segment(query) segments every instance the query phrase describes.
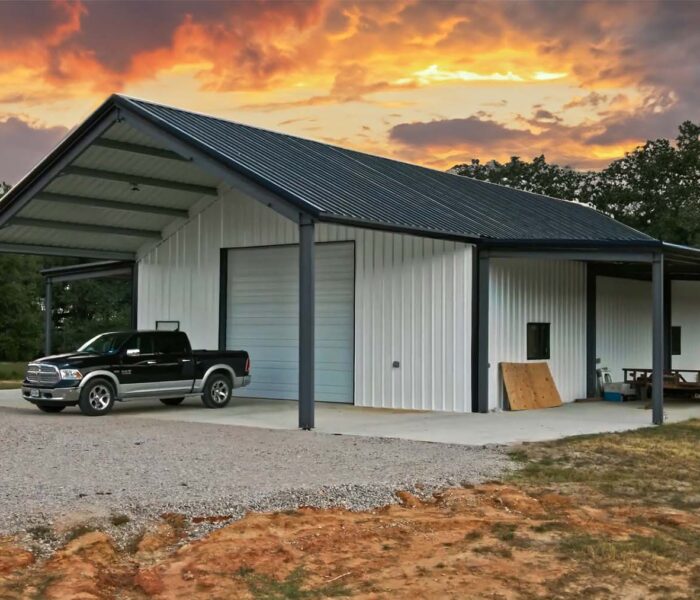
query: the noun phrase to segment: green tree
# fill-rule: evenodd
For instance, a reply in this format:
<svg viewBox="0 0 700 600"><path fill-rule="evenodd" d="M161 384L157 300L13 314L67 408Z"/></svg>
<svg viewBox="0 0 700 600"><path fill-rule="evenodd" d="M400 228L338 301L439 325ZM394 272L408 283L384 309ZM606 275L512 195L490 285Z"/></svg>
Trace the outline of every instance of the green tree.
<svg viewBox="0 0 700 600"><path fill-rule="evenodd" d="M601 171L580 171L547 163L543 155L527 163L516 156L504 164L494 161L482 164L477 160L453 167L450 172L525 190L586 203L618 220L657 238L674 243L693 245L700 245L700 126L687 121L682 124L674 144L665 139L654 140L636 148Z"/></svg>
<svg viewBox="0 0 700 600"><path fill-rule="evenodd" d="M43 268L75 264L75 259L0 254L0 361L17 361L30 360L43 353L43 337L45 307L43 278L39 272ZM128 327L130 320L130 281L101 279L58 284L53 287L53 351L72 351L89 338L102 331ZM10 188L5 184L0 182L0 197Z"/></svg>
<svg viewBox="0 0 700 600"><path fill-rule="evenodd" d="M53 341L54 351L61 352L73 351L93 336L109 330L128 329L130 325L131 311L131 284L129 280L111 279L97 279L93 280L84 280L54 285L54 303L53 320L54 326Z"/></svg>
<svg viewBox="0 0 700 600"><path fill-rule="evenodd" d="M0 361L15 361L28 360L41 354L42 340L42 322L43 306L42 279L39 273L41 266L41 259L36 257L5 255L0 254Z"/></svg>

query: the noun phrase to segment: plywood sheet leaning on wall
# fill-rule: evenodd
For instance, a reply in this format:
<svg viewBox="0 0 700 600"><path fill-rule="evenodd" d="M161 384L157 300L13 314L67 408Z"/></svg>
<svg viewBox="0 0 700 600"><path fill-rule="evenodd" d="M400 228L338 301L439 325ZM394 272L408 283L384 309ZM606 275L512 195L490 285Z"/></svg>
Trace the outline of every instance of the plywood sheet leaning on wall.
<svg viewBox="0 0 700 600"><path fill-rule="evenodd" d="M554 407L562 404L561 398L550 371L547 362L533 363L500 363L501 367L506 394L510 410L523 410Z"/></svg>

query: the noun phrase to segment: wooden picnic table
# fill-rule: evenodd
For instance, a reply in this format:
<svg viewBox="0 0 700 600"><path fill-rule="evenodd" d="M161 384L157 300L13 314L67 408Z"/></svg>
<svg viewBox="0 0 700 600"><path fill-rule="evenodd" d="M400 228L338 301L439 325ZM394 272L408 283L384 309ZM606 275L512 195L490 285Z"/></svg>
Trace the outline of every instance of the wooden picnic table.
<svg viewBox="0 0 700 600"><path fill-rule="evenodd" d="M687 395L691 398L696 394L700 394L700 383L698 375L700 370L688 369L670 369L664 371L664 391L682 393ZM634 385L639 399L646 399L648 390L652 382L652 376L653 370L649 368L623 368L623 376L624 382ZM690 373L695 374L695 381L688 381L684 375Z"/></svg>

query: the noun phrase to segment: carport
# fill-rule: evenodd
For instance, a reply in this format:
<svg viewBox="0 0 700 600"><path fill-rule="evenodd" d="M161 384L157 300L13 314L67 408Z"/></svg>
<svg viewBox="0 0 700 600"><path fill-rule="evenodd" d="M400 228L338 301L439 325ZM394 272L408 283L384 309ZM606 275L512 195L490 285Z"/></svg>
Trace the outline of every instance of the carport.
<svg viewBox="0 0 700 600"><path fill-rule="evenodd" d="M348 355L337 379L353 379L337 395L345 399L351 394L357 406L454 412L486 412L498 408L490 399L498 366L489 353L500 335L523 346L521 332L490 330L507 313L523 312L524 298L506 307L508 289L493 278L499 261L535 261L575 265L577 313L564 311L564 299L549 293L562 317L583 323L574 354L582 395L594 389L596 364L596 278L605 274L650 280L654 424L663 422L663 371L669 366L670 294L672 280L700 278L700 253L694 249L665 244L582 205L520 191L121 96L112 96L0 201L0 251L134 262L139 301L139 323L150 326L156 318L184 319L189 332L215 347L227 348L227 321L238 321L236 339L246 339L244 301L270 295L268 287L248 277L251 265L258 271L271 265L267 278L279 293L271 304L278 317L293 306L296 320L267 320L264 325L279 351L286 342L284 359L298 376L274 391L278 399L297 395L299 428L312 429L318 389L318 340L338 342ZM317 318L333 302L336 314L352 312L353 328L340 321L318 325ZM249 330L247 343L263 345L263 334ZM177 296L177 308L160 311L161 301ZM338 251L337 262L325 262L333 245ZM317 275L326 267L335 287L323 288L331 279ZM318 300L320 289L330 290L331 300ZM534 279L526 284L535 291L544 285ZM280 368L271 358L269 369ZM293 282L284 281L293 269Z"/></svg>
<svg viewBox="0 0 700 600"><path fill-rule="evenodd" d="M288 200L258 184L253 173L242 174L239 167L216 158L206 142L208 132L202 131L200 141L183 143L181 133L173 124L157 123L134 101L113 95L23 179L5 195L0 203L0 252L99 259L106 261L135 261L138 253L155 246L189 219L194 217L218 197L221 185L238 189L297 224L299 232L299 427L310 430L314 425L314 279L315 263L314 240L314 216Z"/></svg>

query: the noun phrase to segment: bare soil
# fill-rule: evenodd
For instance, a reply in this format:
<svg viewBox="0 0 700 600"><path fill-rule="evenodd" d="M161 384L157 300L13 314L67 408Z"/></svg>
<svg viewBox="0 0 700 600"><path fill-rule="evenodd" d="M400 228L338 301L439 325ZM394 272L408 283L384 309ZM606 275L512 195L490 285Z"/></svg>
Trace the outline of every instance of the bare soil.
<svg viewBox="0 0 700 600"><path fill-rule="evenodd" d="M0 599L214 599L413 598L658 598L671 599L700 598L700 420L654 429L528 445L513 453L523 467L503 482L448 489L427 500L400 492L401 504L366 512L304 508L279 513L252 513L195 541L186 536L195 523L178 514L166 514L121 548L104 532L84 529L68 532L59 551L43 558L11 538L0 539ZM211 515L202 519L219 522L228 515ZM36 536L57 534L49 530L36 532Z"/></svg>

